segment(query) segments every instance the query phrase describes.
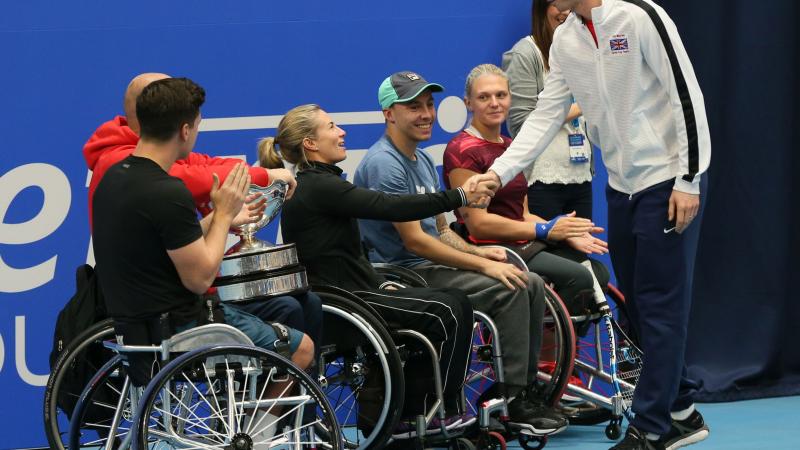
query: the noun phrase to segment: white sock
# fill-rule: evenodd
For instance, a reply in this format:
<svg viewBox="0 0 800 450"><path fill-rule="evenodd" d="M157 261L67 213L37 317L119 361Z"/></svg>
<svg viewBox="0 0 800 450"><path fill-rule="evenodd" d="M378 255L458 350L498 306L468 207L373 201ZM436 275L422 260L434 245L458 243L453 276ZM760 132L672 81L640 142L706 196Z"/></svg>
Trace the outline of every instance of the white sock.
<svg viewBox="0 0 800 450"><path fill-rule="evenodd" d="M649 440L654 441L658 441L656 440L660 439L660 435L648 432L646 434L646 438Z"/></svg>
<svg viewBox="0 0 800 450"><path fill-rule="evenodd" d="M253 450L266 450L270 448L271 438L275 435L278 417L274 415L261 410L256 410L254 414L252 425L254 428L252 431L251 438L253 442Z"/></svg>
<svg viewBox="0 0 800 450"><path fill-rule="evenodd" d="M599 303L606 301L605 295L594 273L591 265L591 261L587 259L580 263L588 270L592 277L593 283L593 291L595 300Z"/></svg>
<svg viewBox="0 0 800 450"><path fill-rule="evenodd" d="M694 403L691 406L681 411L671 412L671 418L678 421L685 420L691 416L691 415L696 409Z"/></svg>

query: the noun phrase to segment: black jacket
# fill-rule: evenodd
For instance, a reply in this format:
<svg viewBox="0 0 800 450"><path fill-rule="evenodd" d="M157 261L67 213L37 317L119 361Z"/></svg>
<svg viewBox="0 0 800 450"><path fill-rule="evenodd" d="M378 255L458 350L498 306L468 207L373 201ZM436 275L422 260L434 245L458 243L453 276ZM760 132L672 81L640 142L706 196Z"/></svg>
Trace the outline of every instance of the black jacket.
<svg viewBox="0 0 800 450"><path fill-rule="evenodd" d="M419 220L460 207L465 206L465 198L459 188L432 194L404 195L388 194L358 187L342 178L342 170L334 165L312 163L312 167L300 171L297 175L298 184L294 195L283 207L281 222L284 241L296 243L301 263L306 267L311 284L327 284L349 290L376 289L383 280L374 270L363 251L357 219L385 220L395 222Z"/></svg>

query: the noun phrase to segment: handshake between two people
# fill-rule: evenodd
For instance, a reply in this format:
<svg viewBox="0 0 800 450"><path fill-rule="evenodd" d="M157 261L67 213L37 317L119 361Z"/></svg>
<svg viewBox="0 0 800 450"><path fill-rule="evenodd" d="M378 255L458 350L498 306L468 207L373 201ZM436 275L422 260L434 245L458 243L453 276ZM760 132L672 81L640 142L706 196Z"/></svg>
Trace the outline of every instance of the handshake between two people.
<svg viewBox="0 0 800 450"><path fill-rule="evenodd" d="M484 180L472 181L477 176L473 176L466 181L461 187L467 199L468 207L484 209L488 207L492 198L500 187L499 181L489 180Z"/></svg>
<svg viewBox="0 0 800 450"><path fill-rule="evenodd" d="M486 193L482 200L485 200L485 203L475 207L486 208L490 200L501 187L501 181L498 175L494 171L490 170L486 172L487 173L474 175L467 179L467 180L462 187L468 195L474 193L478 192L481 186L485 189L489 189L492 193Z"/></svg>

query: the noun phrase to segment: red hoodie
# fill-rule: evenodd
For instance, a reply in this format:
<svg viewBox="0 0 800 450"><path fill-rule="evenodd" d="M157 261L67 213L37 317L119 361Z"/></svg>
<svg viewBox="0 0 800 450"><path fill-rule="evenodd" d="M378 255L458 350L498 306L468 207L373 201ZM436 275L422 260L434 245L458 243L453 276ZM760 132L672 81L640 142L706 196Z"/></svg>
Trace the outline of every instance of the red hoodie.
<svg viewBox="0 0 800 450"><path fill-rule="evenodd" d="M119 116L101 125L89 139L83 149L83 154L89 169L93 171L89 187L88 206L90 225L92 221L92 209L93 195L103 175L110 167L128 156L135 150L139 137L129 128L125 117ZM209 194L213 183L212 173L216 173L222 182L235 164L242 160L234 158L220 158L192 152L186 159L177 160L168 173L184 181L191 193L198 209L204 216L210 212L208 205L210 198ZM267 171L259 167L250 167L251 183L265 186L269 184Z"/></svg>

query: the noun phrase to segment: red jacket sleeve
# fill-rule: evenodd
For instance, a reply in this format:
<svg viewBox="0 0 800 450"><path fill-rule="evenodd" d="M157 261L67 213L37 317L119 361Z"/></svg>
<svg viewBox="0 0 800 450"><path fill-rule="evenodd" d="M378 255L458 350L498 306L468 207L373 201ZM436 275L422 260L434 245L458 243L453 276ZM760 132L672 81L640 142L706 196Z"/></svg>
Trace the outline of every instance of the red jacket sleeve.
<svg viewBox="0 0 800 450"><path fill-rule="evenodd" d="M243 160L235 158L215 158L200 154L191 153L187 159L178 161L171 167L169 174L181 179L186 185L192 195L195 204L204 216L209 212L210 191L213 184L213 174L216 173L222 183L235 165ZM269 185L269 181L266 169L259 167L250 167L251 183L263 186Z"/></svg>
<svg viewBox="0 0 800 450"><path fill-rule="evenodd" d="M103 175L108 168L130 155L135 149L140 138L128 127L125 117L119 116L101 125L84 145L83 154L89 168L93 173L89 188L89 216L91 225L93 194ZM221 158L193 152L186 159L177 161L169 171L170 175L180 178L188 188L198 209L204 215L211 211L208 207L209 195L213 182L212 174L216 172L222 183L234 165L243 160L236 158ZM259 167L250 167L251 182L265 187L270 183L267 170Z"/></svg>

